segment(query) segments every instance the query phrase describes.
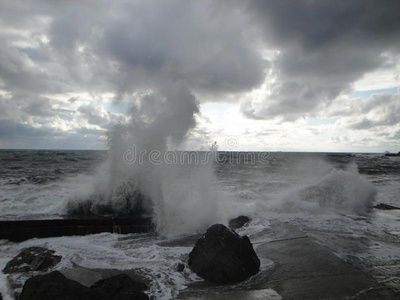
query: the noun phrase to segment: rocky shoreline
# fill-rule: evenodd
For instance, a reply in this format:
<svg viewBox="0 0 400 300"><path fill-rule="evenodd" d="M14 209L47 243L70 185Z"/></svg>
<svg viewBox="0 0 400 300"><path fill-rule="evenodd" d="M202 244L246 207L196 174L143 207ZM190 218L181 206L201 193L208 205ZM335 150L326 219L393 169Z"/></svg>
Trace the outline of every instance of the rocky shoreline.
<svg viewBox="0 0 400 300"><path fill-rule="evenodd" d="M210 279L189 284L187 288L181 291L176 299L201 300L238 299L342 299L346 298L357 299L396 299L400 294L400 289L396 286L380 283L356 262L343 261L325 247L317 243L312 237L295 227L282 223L274 222L270 229L251 237L255 253L262 265L266 262L274 262L268 267L261 266L257 271L231 282L220 282ZM5 269L5 273L25 273L30 278L26 282L19 299L79 299L72 295L68 298L68 291L76 289L88 299L124 299L125 295L141 295L134 299L149 299L146 294L146 288L149 284L148 280L134 271L120 270L89 269L80 267L51 271L57 269L57 264L61 258L48 249L31 249L32 257L22 253ZM215 251L227 257L234 255L233 261L237 259L237 254L229 254L233 246L227 241L233 237L238 239L233 244L242 239L224 226L213 225L205 235L163 242L166 247L194 247L192 253L211 251L198 248L207 244L214 248L217 240L223 250ZM190 254L182 265L176 267L182 270L187 266L202 277L204 269L204 260L216 263L211 259L203 257L199 272L198 266L193 268L195 254ZM38 291L50 292L56 286L63 286L59 289L65 297L61 298L51 293L46 296L34 294ZM15 262L20 262L25 269L19 269ZM203 242L212 234L212 242ZM114 291L108 294L104 289L110 289ZM214 272L222 269L220 265ZM130 288L137 285L138 289ZM12 286L18 291L18 286ZM217 261L223 259L216 257ZM25 261L20 260L25 256Z"/></svg>

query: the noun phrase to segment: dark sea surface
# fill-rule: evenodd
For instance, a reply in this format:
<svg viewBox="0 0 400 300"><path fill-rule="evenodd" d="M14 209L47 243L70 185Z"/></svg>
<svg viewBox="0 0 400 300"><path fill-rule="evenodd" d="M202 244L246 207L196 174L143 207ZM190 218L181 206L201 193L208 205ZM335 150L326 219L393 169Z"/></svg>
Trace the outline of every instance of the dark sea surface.
<svg viewBox="0 0 400 300"><path fill-rule="evenodd" d="M273 198L276 193L284 192L296 186L300 187L316 183L322 178L329 175L332 170L345 170L353 165L361 176L378 188L378 194L375 201L400 206L400 157L387 157L382 154L315 153L219 152L218 159L214 166L215 178L218 189L245 200L250 198L267 200ZM66 202L77 189L85 189L85 184L90 185L90 176L95 177L100 165L107 160L107 151L63 151L41 150L0 150L0 219L44 217L63 215Z"/></svg>

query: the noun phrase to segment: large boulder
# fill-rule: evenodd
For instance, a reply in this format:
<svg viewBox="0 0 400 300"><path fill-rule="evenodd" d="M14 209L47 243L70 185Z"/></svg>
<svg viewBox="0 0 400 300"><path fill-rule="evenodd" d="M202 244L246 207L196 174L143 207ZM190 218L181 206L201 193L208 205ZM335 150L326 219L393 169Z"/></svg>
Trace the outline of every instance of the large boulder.
<svg viewBox="0 0 400 300"><path fill-rule="evenodd" d="M103 299L122 300L129 300L133 299L140 300L145 300L150 298L147 295L143 293L148 287L144 284L140 282L135 281L125 274L119 274L119 275L104 279L97 282L90 287L91 291L92 290L100 291L105 298Z"/></svg>
<svg viewBox="0 0 400 300"><path fill-rule="evenodd" d="M101 280L97 282L89 288L77 282L67 278L61 273L58 270L44 275L35 276L27 280L23 288L20 298L20 300L86 300L126 300L130 299L147 300L150 298L143 292L148 287L141 283L136 282L124 273L116 276Z"/></svg>
<svg viewBox="0 0 400 300"><path fill-rule="evenodd" d="M226 284L242 281L257 273L260 267L260 261L256 254L250 241L247 236L239 236L236 232L232 231L222 224L215 224L209 228L206 232L197 242L195 246L189 255L189 267L199 276L210 282Z"/></svg>
<svg viewBox="0 0 400 300"><path fill-rule="evenodd" d="M35 271L46 271L58 264L61 260L62 256L54 255L55 251L40 247L31 247L23 249L16 257L9 261L3 270L3 272L8 274L15 273Z"/></svg>
<svg viewBox="0 0 400 300"><path fill-rule="evenodd" d="M26 281L19 299L22 300L61 300L86 299L88 300L103 299L101 293L95 290L93 292L90 288L86 287L75 281L68 279L58 271L55 271L47 274L35 276Z"/></svg>

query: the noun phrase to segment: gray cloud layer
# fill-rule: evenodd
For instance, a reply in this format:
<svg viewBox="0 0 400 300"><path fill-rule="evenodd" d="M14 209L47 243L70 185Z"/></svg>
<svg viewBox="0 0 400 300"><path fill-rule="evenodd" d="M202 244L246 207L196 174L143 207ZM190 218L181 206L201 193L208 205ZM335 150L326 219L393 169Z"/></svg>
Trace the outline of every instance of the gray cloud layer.
<svg viewBox="0 0 400 300"><path fill-rule="evenodd" d="M338 96L341 92L348 91L354 81L360 78L366 73L375 69L387 67L389 63L388 55L399 56L400 28L400 19L397 14L400 9L400 1L289 1L252 1L246 2L246 6L255 16L254 20L261 29L263 39L281 52L274 62L274 74L278 80L271 90L270 95L260 103L249 102L243 105L243 111L249 118L270 118L281 116L290 120L312 113L328 104Z"/></svg>
<svg viewBox="0 0 400 300"><path fill-rule="evenodd" d="M86 92L96 96L106 92L115 93L117 99L128 98L140 92L154 92L158 99L168 99L173 90L185 93L178 96L180 103L166 101L182 117L182 121L172 134L181 137L194 125L193 113L197 112L195 102L205 96L209 100L218 101L228 96L235 98L260 86L266 79L270 93L263 99L248 99L240 105L243 115L255 119L272 119L278 117L287 121L314 114L330 105L338 95L351 90L351 84L368 72L389 67L399 58L400 24L400 2L395 0L371 1L281 1L256 0L242 1L186 1L180 0L158 1L38 1L0 1L0 88L10 96L0 98L0 120L11 119L25 126L32 126L32 119L57 117L69 121L71 114L54 109L52 99L45 95ZM88 123L107 130L112 116L106 116L94 106L87 104L80 106L75 115L88 119ZM356 129L374 127L376 122L368 118L350 127ZM262 49L280 51L277 56L265 58ZM15 135L19 128L23 133L25 128L16 126L9 132ZM149 106L153 101L150 96L143 98ZM398 123L387 121L387 126Z"/></svg>

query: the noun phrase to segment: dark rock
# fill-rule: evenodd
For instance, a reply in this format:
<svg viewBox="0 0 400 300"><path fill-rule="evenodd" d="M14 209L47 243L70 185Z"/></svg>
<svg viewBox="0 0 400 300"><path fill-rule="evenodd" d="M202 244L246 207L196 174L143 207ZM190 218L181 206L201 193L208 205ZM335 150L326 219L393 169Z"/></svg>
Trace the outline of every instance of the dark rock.
<svg viewBox="0 0 400 300"><path fill-rule="evenodd" d="M181 263L178 263L176 266L176 270L179 272L183 272L185 268L185 265Z"/></svg>
<svg viewBox="0 0 400 300"><path fill-rule="evenodd" d="M245 216L239 216L239 217L231 219L229 222L229 228L233 230L236 229L243 227L245 225L251 221L251 219L249 217Z"/></svg>
<svg viewBox="0 0 400 300"><path fill-rule="evenodd" d="M147 295L143 293L143 290L147 288L145 285L134 281L129 276L122 274L96 282L91 288L86 287L75 281L68 279L58 271L54 271L45 275L34 276L26 281L19 299L22 300L93 300L114 300L119 299L123 300L134 299L145 300L149 299Z"/></svg>
<svg viewBox="0 0 400 300"><path fill-rule="evenodd" d="M260 261L256 254L248 237L239 235L222 224L215 224L209 228L206 232L197 242L195 246L189 255L189 266L197 275L208 281L216 283L233 283L245 280L259 271Z"/></svg>
<svg viewBox="0 0 400 300"><path fill-rule="evenodd" d="M382 203L379 204L373 207L376 209L385 210L400 210L400 208L395 206L390 205Z"/></svg>
<svg viewBox="0 0 400 300"><path fill-rule="evenodd" d="M90 300L99 299L103 299L100 291L93 290L67 278L58 271L55 271L44 275L34 276L26 281L19 299L22 300L60 300L85 299Z"/></svg>
<svg viewBox="0 0 400 300"><path fill-rule="evenodd" d="M0 300L3 300L2 295L0 292Z"/></svg>
<svg viewBox="0 0 400 300"><path fill-rule="evenodd" d="M149 299L147 295L142 292L148 289L148 288L145 284L135 281L125 274L119 274L119 275L109 278L101 280L92 285L90 289L95 290L101 292L105 299L122 300L138 299L139 300L144 299Z"/></svg>
<svg viewBox="0 0 400 300"><path fill-rule="evenodd" d="M3 272L8 274L13 273L21 272L40 271L46 271L58 264L61 260L62 256L54 255L55 251L40 247L32 247L23 249L16 257L9 261L3 270Z"/></svg>

